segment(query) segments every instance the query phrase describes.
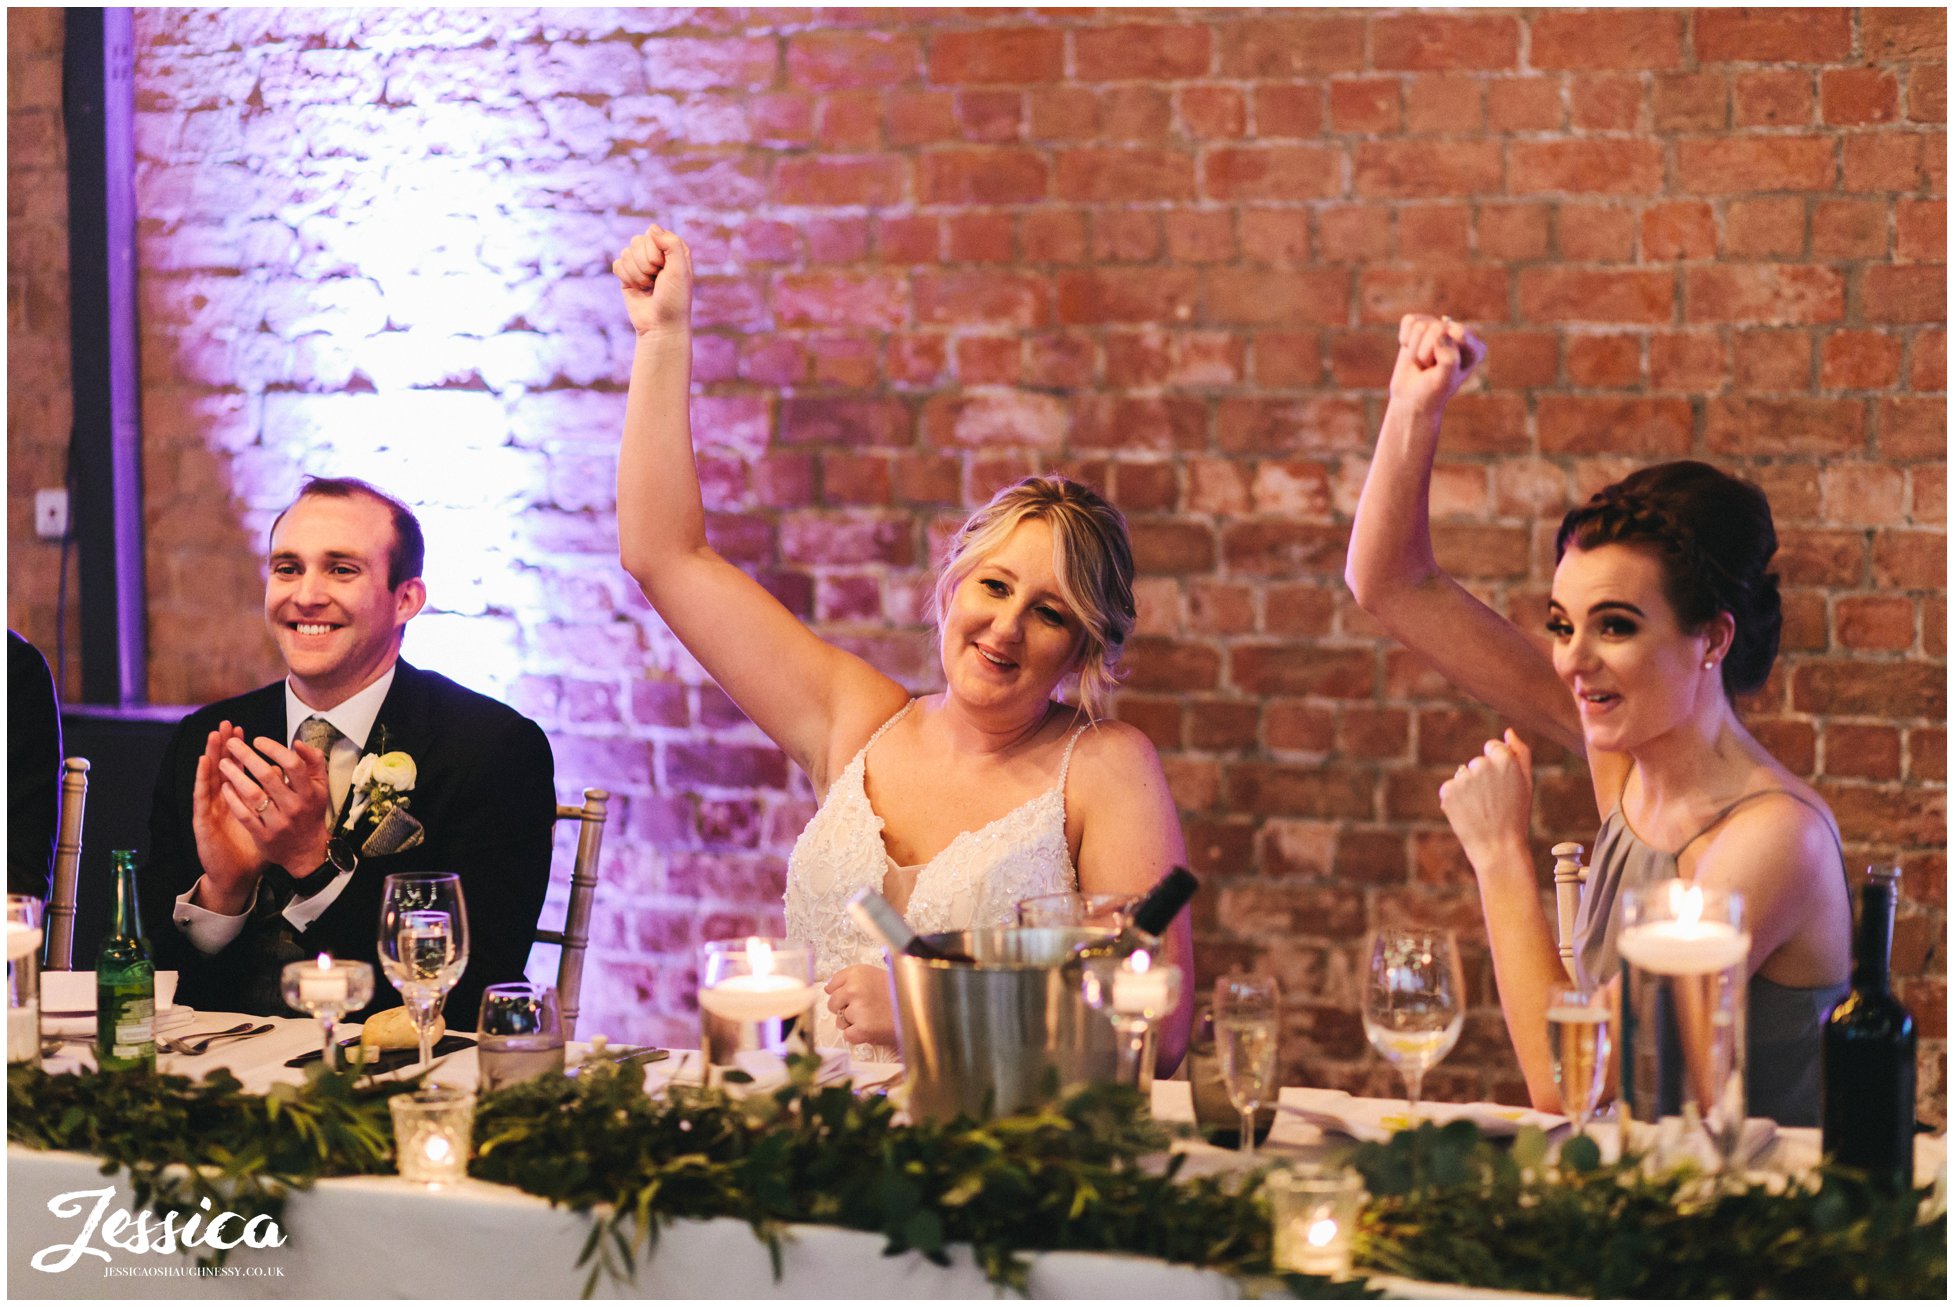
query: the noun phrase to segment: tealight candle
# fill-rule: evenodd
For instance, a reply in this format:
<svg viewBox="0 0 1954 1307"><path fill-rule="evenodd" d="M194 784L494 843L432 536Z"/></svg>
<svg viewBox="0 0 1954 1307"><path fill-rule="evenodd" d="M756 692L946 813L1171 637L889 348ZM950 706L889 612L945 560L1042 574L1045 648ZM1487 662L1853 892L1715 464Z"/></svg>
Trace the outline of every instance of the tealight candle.
<svg viewBox="0 0 1954 1307"><path fill-rule="evenodd" d="M1277 1267L1317 1276L1344 1278L1350 1273L1352 1241L1364 1194L1359 1175L1346 1167L1307 1163L1290 1169L1271 1172L1264 1185L1270 1199L1273 1228L1272 1260Z"/></svg>
<svg viewBox="0 0 1954 1307"><path fill-rule="evenodd" d="M449 1087L431 1086L410 1094L397 1094L388 1101L394 1124L397 1166L403 1179L433 1185L459 1182L464 1179L471 1150L475 1095Z"/></svg>
<svg viewBox="0 0 1954 1307"><path fill-rule="evenodd" d="M709 1066L731 1066L740 1051L786 1052L792 1039L798 1039L802 1048L811 1047L811 1016L821 992L813 980L814 950L802 945L755 936L742 939L708 941L702 948L698 999L702 1020L703 1043Z"/></svg>
<svg viewBox="0 0 1954 1307"><path fill-rule="evenodd" d="M1618 937L1618 951L1627 962L1650 972L1674 977L1717 974L1743 962L1749 954L1750 936L1730 922L1704 916L1702 888L1674 880L1667 885L1669 916L1657 916L1626 926Z"/></svg>
<svg viewBox="0 0 1954 1307"><path fill-rule="evenodd" d="M1158 1018L1175 1002L1172 967L1152 967L1148 953L1141 951L1133 954L1130 965L1117 970L1112 979L1112 1007L1117 1014Z"/></svg>
<svg viewBox="0 0 1954 1307"><path fill-rule="evenodd" d="M314 1016L321 1024L323 1057L329 1069L336 1067L337 1060L333 1034L335 1022L346 1013L362 1007L371 1000L373 992L373 968L365 962L335 960L328 953L320 953L315 960L289 963L280 971L281 991L286 1005Z"/></svg>
<svg viewBox="0 0 1954 1307"><path fill-rule="evenodd" d="M343 972L335 968L333 960L328 954L322 953L318 957L314 966L302 969L299 976L299 1003L309 1011L329 1005L344 1004L348 993L348 978Z"/></svg>

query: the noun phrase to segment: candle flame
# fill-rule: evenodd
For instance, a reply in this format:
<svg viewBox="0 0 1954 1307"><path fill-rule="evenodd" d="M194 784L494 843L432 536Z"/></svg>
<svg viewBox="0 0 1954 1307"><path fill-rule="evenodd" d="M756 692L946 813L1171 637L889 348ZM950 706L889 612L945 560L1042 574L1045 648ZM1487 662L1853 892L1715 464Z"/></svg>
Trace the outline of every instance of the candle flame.
<svg viewBox="0 0 1954 1307"><path fill-rule="evenodd" d="M1678 881L1672 882L1669 890L1670 904L1673 919L1683 926L1694 926L1701 918L1703 907L1703 894L1701 888Z"/></svg>
<svg viewBox="0 0 1954 1307"><path fill-rule="evenodd" d="M748 937L746 951L750 974L757 976L771 975L774 969L771 943L763 937Z"/></svg>
<svg viewBox="0 0 1954 1307"><path fill-rule="evenodd" d="M1147 950L1141 949L1131 954L1130 969L1134 974L1143 974L1151 968L1151 957Z"/></svg>
<svg viewBox="0 0 1954 1307"><path fill-rule="evenodd" d="M1310 1246L1321 1248L1330 1245L1337 1237L1338 1229L1336 1221L1327 1217L1318 1219L1309 1225L1305 1237Z"/></svg>
<svg viewBox="0 0 1954 1307"><path fill-rule="evenodd" d="M333 967L333 960L328 952L322 952L317 956L316 963L320 973L330 973Z"/></svg>

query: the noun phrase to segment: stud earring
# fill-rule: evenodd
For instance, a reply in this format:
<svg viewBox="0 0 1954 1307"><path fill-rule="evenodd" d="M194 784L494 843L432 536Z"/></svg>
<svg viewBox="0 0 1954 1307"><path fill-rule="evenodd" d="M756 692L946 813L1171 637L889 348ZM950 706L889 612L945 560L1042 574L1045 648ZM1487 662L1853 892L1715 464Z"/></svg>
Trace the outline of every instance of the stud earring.
<svg viewBox="0 0 1954 1307"><path fill-rule="evenodd" d="M1714 658L1706 658L1702 664L1703 670L1712 670L1716 664Z"/></svg>

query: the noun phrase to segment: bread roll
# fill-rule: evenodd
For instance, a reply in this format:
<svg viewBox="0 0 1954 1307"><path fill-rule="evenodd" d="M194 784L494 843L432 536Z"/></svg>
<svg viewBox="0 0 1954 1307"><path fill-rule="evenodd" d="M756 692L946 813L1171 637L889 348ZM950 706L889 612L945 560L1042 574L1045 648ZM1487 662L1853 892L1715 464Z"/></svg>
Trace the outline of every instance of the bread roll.
<svg viewBox="0 0 1954 1307"><path fill-rule="evenodd" d="M418 1036L412 1018L406 1008L398 1007L379 1012L363 1024L360 1039L362 1048L388 1049L418 1048ZM438 1014L433 1024L430 1043L438 1042L446 1032L445 1022Z"/></svg>

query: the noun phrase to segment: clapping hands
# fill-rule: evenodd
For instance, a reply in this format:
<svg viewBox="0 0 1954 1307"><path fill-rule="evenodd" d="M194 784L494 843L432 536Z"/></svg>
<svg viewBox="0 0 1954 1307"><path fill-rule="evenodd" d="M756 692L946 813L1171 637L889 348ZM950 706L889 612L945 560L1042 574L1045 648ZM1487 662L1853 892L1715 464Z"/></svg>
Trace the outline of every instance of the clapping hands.
<svg viewBox="0 0 1954 1307"><path fill-rule="evenodd" d="M192 828L204 874L200 905L231 916L248 906L262 868L274 863L302 878L325 861L330 793L326 755L303 742L288 748L265 736L248 745L242 729L227 721L208 734L204 753L199 757L193 787Z"/></svg>

